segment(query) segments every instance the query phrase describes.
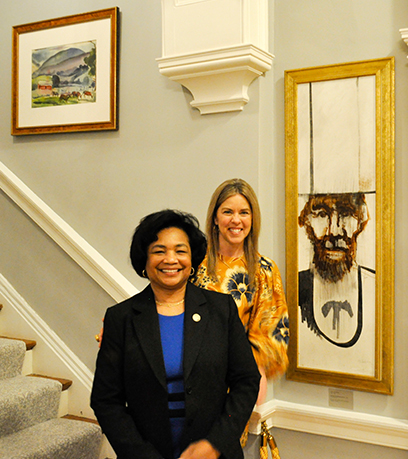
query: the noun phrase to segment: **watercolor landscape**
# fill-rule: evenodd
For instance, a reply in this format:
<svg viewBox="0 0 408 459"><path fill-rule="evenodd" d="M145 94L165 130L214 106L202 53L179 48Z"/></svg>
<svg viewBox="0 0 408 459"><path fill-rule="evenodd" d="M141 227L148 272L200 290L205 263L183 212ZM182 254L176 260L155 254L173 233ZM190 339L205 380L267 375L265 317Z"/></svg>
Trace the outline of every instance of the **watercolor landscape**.
<svg viewBox="0 0 408 459"><path fill-rule="evenodd" d="M85 42L32 50L32 108L88 103L94 103L96 99L96 41Z"/></svg>

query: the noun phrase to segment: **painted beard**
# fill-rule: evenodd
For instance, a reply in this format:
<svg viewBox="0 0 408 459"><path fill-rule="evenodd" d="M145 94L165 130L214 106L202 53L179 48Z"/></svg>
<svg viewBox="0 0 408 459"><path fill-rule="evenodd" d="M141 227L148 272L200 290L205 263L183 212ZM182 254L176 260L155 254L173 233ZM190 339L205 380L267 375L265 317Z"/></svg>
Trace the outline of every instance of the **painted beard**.
<svg viewBox="0 0 408 459"><path fill-rule="evenodd" d="M355 259L355 254L356 240L354 237L350 238L346 236L326 236L320 239L313 238L314 253L313 262L318 273L326 282L335 283L342 280L345 275L350 271ZM329 255L333 252L337 255L334 257Z"/></svg>

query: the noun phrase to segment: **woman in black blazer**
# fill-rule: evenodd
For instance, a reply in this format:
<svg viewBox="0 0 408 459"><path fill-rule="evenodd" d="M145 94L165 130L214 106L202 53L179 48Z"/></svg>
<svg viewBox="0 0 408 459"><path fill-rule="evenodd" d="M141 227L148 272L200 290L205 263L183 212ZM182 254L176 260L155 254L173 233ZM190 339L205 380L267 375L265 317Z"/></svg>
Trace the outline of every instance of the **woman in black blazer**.
<svg viewBox="0 0 408 459"><path fill-rule="evenodd" d="M139 294L107 310L104 321L103 341L98 356L91 398L91 405L102 428L119 459L241 459L243 455L239 440L257 398L260 376L234 302L231 296L200 289L187 281L203 259L206 251L205 237L199 229L197 220L191 215L171 210L166 210L146 216L136 229L131 246L131 260L136 273L150 279L150 284Z"/></svg>

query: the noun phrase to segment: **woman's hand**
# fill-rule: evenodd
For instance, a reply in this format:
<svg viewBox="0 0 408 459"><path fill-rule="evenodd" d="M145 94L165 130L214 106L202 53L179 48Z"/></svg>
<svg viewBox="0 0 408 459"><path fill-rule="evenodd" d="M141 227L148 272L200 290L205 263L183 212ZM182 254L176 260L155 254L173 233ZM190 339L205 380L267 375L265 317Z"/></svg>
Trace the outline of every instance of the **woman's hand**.
<svg viewBox="0 0 408 459"><path fill-rule="evenodd" d="M267 380L264 368L262 367L258 367L259 372L261 375L261 380L260 378L258 397L256 403L256 405L261 405L265 400L267 393Z"/></svg>
<svg viewBox="0 0 408 459"><path fill-rule="evenodd" d="M180 459L218 459L221 453L211 445L211 443L206 440L200 440L200 441L190 444L186 450L181 454Z"/></svg>
<svg viewBox="0 0 408 459"><path fill-rule="evenodd" d="M100 349L101 345L103 334L103 325L100 330L99 334L95 335L95 337L96 341L99 343L99 347ZM103 323L103 318L102 321Z"/></svg>

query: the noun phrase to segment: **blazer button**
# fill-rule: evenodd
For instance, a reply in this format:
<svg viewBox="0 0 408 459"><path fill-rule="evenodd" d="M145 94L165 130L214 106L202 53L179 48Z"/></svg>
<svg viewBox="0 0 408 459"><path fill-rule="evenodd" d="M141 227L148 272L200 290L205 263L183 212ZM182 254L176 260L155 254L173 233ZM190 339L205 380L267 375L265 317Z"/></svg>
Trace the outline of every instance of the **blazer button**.
<svg viewBox="0 0 408 459"><path fill-rule="evenodd" d="M190 395L192 392L192 388L191 387L187 387L186 390L186 394Z"/></svg>

